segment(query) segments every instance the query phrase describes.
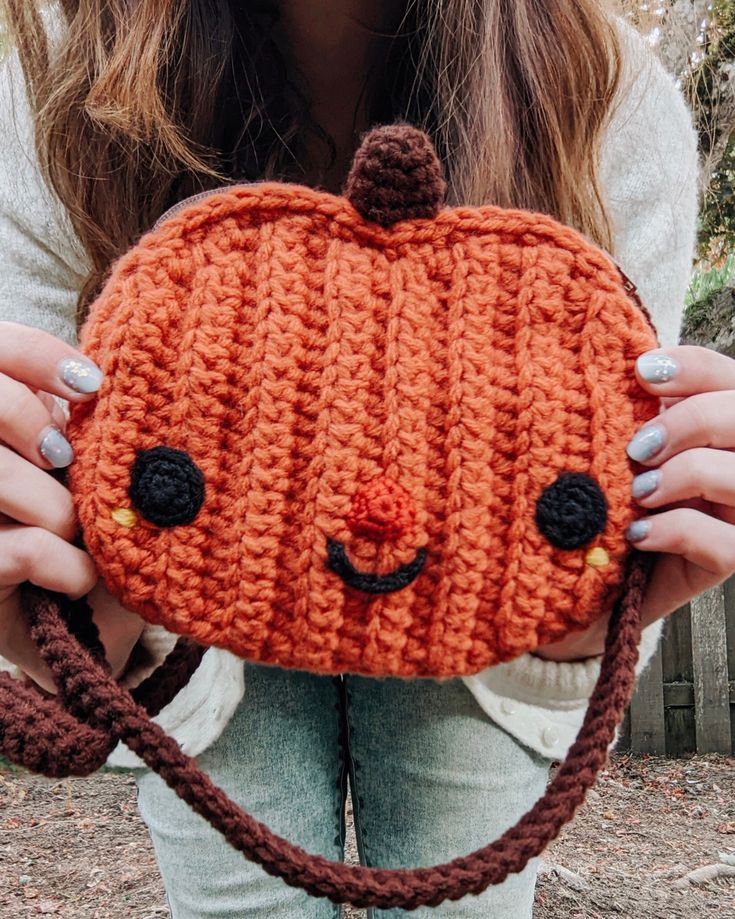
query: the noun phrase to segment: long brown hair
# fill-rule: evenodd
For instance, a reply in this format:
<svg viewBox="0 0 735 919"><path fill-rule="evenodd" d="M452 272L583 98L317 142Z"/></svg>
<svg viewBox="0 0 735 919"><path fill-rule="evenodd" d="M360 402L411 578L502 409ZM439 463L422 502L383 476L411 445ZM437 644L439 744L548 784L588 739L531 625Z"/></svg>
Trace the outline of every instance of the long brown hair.
<svg viewBox="0 0 735 919"><path fill-rule="evenodd" d="M59 0L65 24L45 30L49 14L40 0L1 0L18 48L36 123L36 140L42 169L66 208L93 267L79 302L83 303L98 289L113 260L133 244L166 208L188 194L236 180L298 177L306 136L321 138L327 163L334 150L331 140L311 118L307 99L291 77L273 35L278 3L247 0ZM603 128L619 84L621 72L619 39L604 0L406 0L402 22L367 88L371 124L403 118L429 129L446 167L450 202L472 204L488 202L543 211L573 226L609 250L612 237L598 183L599 148Z"/></svg>

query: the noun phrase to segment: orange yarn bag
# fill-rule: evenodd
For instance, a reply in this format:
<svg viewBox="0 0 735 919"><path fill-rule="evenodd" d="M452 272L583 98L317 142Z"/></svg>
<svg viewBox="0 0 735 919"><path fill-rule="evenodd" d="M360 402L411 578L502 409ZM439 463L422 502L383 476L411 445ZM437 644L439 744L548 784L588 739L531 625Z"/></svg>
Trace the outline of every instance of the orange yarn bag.
<svg viewBox="0 0 735 919"><path fill-rule="evenodd" d="M173 694L202 653L184 641L156 681L137 690L137 703L109 680L83 604L58 606L32 591L29 612L37 641L57 676L68 717L83 721L97 756L113 741L124 740L249 857L316 895L367 905L411 907L478 891L524 866L573 814L601 764L631 690L645 572L630 558L624 532L636 515L625 443L659 408L636 384L632 366L639 354L656 346L655 333L630 283L604 253L574 231L543 215L494 207L442 209L443 183L437 158L426 136L406 125L371 131L356 155L344 197L275 182L234 187L179 204L116 265L82 332L82 346L106 374L96 401L74 408L68 432L78 456L68 473L86 545L111 591L130 609L203 646L222 646L249 660L319 672L444 678L474 673L585 627L614 608L602 672L581 736L545 798L502 840L465 860L418 872L385 872L328 865L273 837L224 798L146 717ZM0 725L0 749L58 773L64 757L24 746ZM90 650L71 650L64 634L69 625Z"/></svg>
<svg viewBox="0 0 735 919"><path fill-rule="evenodd" d="M656 344L650 325L624 288L618 271L600 251L548 217L490 207L439 210L440 174L430 147L413 145L405 155L424 158L389 184L401 146L393 127L390 148L375 134L357 159L345 199L295 186L259 183L209 195L168 217L117 265L82 334L83 347L106 373L97 400L74 412L70 430L78 458L69 471L85 541L112 593L149 621L248 659L324 673L445 677L473 673L586 626L606 610L622 583L627 527L636 513L630 493L632 472L624 444L657 410L657 402L636 386L634 358ZM546 500L547 533L536 522Z"/></svg>

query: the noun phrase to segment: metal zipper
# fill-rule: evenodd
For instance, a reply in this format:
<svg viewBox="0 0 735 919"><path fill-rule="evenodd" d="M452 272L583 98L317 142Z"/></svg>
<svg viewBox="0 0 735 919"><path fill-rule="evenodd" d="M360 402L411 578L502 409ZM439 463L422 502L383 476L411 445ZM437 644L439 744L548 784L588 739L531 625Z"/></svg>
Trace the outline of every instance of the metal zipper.
<svg viewBox="0 0 735 919"><path fill-rule="evenodd" d="M617 263L614 263L622 278L625 290L635 299L640 299L636 285L631 280L620 267Z"/></svg>
<svg viewBox="0 0 735 919"><path fill-rule="evenodd" d="M623 286L630 299L635 303L647 321L650 327L658 339L658 332L648 309L642 300L637 287L620 267L617 263L614 263L620 275L623 282Z"/></svg>
<svg viewBox="0 0 735 919"><path fill-rule="evenodd" d="M190 205L208 198L223 192L232 190L243 187L249 183L237 183L239 184L227 185L197 193L179 201L168 209L157 219L152 228L154 230L158 228L163 222Z"/></svg>

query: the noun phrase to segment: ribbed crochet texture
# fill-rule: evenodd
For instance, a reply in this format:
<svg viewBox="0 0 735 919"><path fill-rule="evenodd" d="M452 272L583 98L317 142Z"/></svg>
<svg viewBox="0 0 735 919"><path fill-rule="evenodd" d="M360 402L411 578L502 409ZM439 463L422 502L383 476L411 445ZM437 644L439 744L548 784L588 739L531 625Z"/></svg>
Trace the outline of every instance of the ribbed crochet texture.
<svg viewBox="0 0 735 919"><path fill-rule="evenodd" d="M543 215L494 207L439 209L443 186L413 130L401 126L368 135L348 182L354 201L302 187L265 183L217 192L169 216L118 263L81 336L84 348L106 374L97 400L75 409L69 429L78 457L69 475L87 545L111 591L149 621L255 661L325 673L447 677L473 673L584 627L608 610L620 590L627 547L624 532L636 513L630 492L633 473L624 446L638 427L657 413L658 403L635 384L634 360L657 340L610 259L581 235ZM580 509L567 516L564 548L551 544L536 524L537 501L565 472L590 477L608 505L601 533ZM366 218L376 197L381 215L432 214L383 226ZM584 559L593 546L606 550L610 563L595 568ZM390 164L392 200L379 185L381 156ZM404 183L398 180L401 150L407 161Z"/></svg>

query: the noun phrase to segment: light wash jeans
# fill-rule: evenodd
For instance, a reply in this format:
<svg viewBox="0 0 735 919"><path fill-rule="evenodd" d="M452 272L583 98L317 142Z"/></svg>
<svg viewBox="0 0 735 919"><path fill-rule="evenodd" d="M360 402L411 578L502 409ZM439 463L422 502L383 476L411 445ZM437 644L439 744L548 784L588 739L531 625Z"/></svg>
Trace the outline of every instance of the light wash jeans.
<svg viewBox="0 0 735 919"><path fill-rule="evenodd" d="M516 742L486 717L462 682L381 680L350 676L340 679L260 666L247 666L245 697L220 739L197 759L203 769L236 801L276 832L311 852L339 860L343 857L345 793L349 776L361 862L371 866L410 867L446 861L486 845L516 821L544 791L550 762ZM137 772L139 809L150 831L174 919L336 919L341 909L327 900L314 899L272 877L240 855L171 792L153 772ZM493 919L527 919L531 918L537 861L479 897L472 896L431 909L372 911L374 919L459 917Z"/></svg>

